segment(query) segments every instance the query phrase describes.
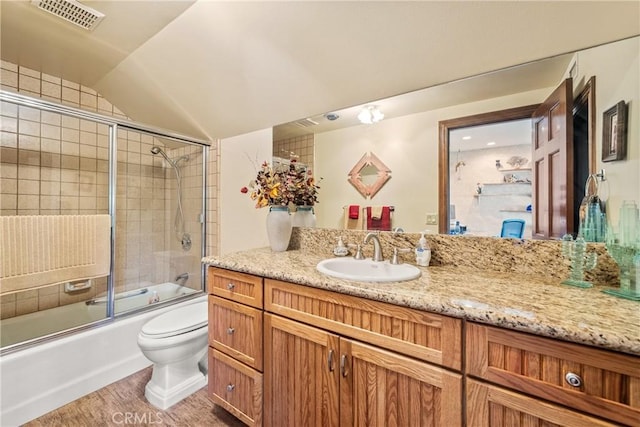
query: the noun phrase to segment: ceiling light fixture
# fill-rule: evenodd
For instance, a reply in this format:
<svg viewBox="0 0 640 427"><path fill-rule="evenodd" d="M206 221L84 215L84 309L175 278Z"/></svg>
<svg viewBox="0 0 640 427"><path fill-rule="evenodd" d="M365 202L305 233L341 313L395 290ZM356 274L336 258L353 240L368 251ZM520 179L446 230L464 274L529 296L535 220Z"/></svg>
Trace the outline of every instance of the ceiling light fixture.
<svg viewBox="0 0 640 427"><path fill-rule="evenodd" d="M496 144L496 142L490 141L492 142L488 142L487 145L488 146L492 146Z"/></svg>
<svg viewBox="0 0 640 427"><path fill-rule="evenodd" d="M366 124L371 124L376 123L380 121L384 118L384 114L379 110L377 106L373 105L367 105L361 110L357 117L361 123Z"/></svg>
<svg viewBox="0 0 640 427"><path fill-rule="evenodd" d="M469 136L464 136L463 135L462 140L469 140L473 137Z"/></svg>

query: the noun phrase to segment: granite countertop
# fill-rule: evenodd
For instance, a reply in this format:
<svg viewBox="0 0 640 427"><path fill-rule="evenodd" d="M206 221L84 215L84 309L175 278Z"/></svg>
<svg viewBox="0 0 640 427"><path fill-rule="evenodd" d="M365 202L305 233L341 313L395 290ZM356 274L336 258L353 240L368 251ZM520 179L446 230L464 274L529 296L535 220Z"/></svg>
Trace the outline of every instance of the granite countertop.
<svg viewBox="0 0 640 427"><path fill-rule="evenodd" d="M557 279L451 267L421 267L422 275L417 280L389 283L372 283L348 281L326 276L316 270L316 264L325 257L297 250L273 252L267 247L215 257L204 257L203 262L213 266L390 303L553 338L636 355L640 355L640 303L617 298L603 293L596 288L584 289L561 285Z"/></svg>

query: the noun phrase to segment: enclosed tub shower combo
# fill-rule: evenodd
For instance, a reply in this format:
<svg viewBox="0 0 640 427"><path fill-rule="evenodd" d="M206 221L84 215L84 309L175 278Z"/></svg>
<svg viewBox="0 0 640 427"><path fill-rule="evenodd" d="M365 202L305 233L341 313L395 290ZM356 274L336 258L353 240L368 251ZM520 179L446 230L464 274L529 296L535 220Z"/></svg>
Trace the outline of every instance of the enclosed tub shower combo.
<svg viewBox="0 0 640 427"><path fill-rule="evenodd" d="M0 321L2 386L0 398L3 424L20 424L150 364L137 345L138 334L149 320L169 311L204 300L204 272L200 261L205 252L207 142L128 121L122 115L108 116L0 90L2 123L0 241L0 297L2 308Z"/></svg>

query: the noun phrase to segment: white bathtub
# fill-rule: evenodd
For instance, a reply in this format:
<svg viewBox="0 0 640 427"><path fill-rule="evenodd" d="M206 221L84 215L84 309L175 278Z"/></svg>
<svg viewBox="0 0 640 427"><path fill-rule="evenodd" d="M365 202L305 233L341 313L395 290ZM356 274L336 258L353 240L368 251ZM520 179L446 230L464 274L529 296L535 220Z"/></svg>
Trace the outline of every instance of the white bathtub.
<svg viewBox="0 0 640 427"><path fill-rule="evenodd" d="M151 364L140 351L137 344L137 335L143 324L151 318L173 308L206 300L206 294L187 301L119 319L90 329L7 354L0 358L0 426L16 426L24 423L142 369ZM88 305L83 302L48 310L48 316L36 313L1 321L3 340L5 332L14 337L29 329L33 333L33 328L46 333L55 322L77 322L73 325L105 318L104 304ZM162 301L192 290L173 284L162 284L148 287L150 292L116 301L116 313L126 311L135 306L146 305L155 290ZM53 327L56 331L61 329L59 324Z"/></svg>

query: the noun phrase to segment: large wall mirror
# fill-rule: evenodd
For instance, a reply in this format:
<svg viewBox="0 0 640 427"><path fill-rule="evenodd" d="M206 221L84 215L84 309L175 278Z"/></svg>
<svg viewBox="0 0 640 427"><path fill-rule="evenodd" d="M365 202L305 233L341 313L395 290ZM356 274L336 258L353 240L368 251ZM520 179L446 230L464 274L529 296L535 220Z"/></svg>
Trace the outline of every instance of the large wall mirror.
<svg viewBox="0 0 640 427"><path fill-rule="evenodd" d="M485 130L462 127L460 132L450 137L461 140L447 145L447 167L443 168L440 153L440 123L495 112L530 108L543 102L560 83L571 76L573 96L577 98L595 76L595 106L588 116L592 122L587 126L595 143L589 161L589 170L606 169L607 180L602 185L603 197L607 199L610 221L617 222L617 211L623 200L640 201L640 80L639 76L640 36L466 79L307 118L273 127L274 155L287 152L312 166L315 176L322 178L319 202L315 208L318 228L344 228L344 214L350 206L394 206L392 225L410 233L426 230L436 233L449 231L452 208L460 225L469 224L467 234L498 236L500 231L494 217L516 216L530 223L527 182L532 180L530 133L522 133L523 126L530 129L531 123L509 126L494 135L486 135ZM610 162L601 161L603 112L623 100L628 106L627 156L625 160ZM365 198L348 181L350 170L368 152L374 153L392 172L391 177L373 198ZM478 221L468 219L475 214L488 191L501 191L507 188L517 189L517 197L501 207L502 213L484 212L488 217ZM384 115L384 119L372 124L361 124L357 117L364 106L375 105ZM463 195L456 207L442 203L445 195ZM442 175L446 172L448 184L442 187ZM499 183L514 184L496 190Z"/></svg>

